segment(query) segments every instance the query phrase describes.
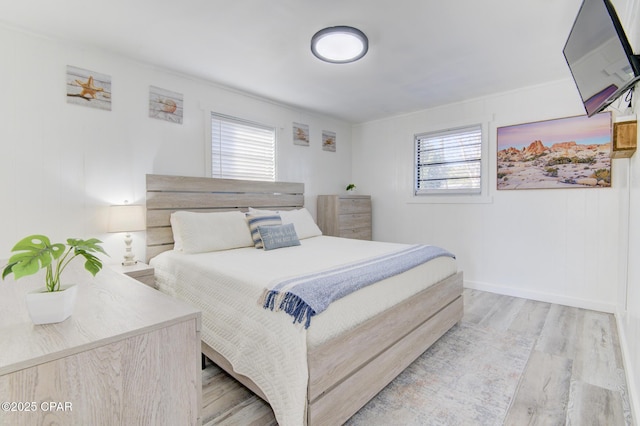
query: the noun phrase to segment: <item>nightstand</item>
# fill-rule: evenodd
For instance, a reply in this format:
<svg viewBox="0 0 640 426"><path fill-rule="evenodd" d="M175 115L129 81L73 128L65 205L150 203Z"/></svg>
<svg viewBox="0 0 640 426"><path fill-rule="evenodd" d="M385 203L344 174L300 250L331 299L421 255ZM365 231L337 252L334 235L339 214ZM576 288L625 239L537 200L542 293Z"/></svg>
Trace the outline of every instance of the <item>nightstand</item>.
<svg viewBox="0 0 640 426"><path fill-rule="evenodd" d="M113 269L118 272L129 276L153 288L156 288L154 273L154 268L146 264L138 261L135 265L125 266L120 264L116 265L111 265Z"/></svg>

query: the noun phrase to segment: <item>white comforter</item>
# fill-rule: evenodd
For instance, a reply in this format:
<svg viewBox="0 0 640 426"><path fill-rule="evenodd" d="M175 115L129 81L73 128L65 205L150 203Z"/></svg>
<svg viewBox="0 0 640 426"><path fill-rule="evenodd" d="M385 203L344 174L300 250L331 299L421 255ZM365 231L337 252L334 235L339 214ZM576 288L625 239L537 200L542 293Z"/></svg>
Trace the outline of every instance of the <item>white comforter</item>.
<svg viewBox="0 0 640 426"><path fill-rule="evenodd" d="M302 240L301 245L269 251L259 250L254 247L199 254L187 254L177 251L164 252L150 261L155 268L159 290L190 303L202 310L202 340L229 360L236 372L248 377L256 383L268 398L279 424L283 426L305 424L307 378L307 345L313 347L349 329L385 309L456 272L455 259L440 257L400 275L376 283L335 302L323 313L314 317L308 330L299 324L292 325L293 318L285 313L266 310L259 304L262 294L272 281L323 269L390 252L403 245L320 236Z"/></svg>

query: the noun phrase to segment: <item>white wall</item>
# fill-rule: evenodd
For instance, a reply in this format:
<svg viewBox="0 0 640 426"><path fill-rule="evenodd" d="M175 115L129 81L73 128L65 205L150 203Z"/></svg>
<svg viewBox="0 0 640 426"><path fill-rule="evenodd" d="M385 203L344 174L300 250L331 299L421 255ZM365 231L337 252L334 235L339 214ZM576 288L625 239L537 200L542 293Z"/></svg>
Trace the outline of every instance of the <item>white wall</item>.
<svg viewBox="0 0 640 426"><path fill-rule="evenodd" d="M2 205L2 219L0 223L0 259L9 257L11 248L17 240L32 233L44 233L59 241L72 237L97 237L103 239L113 262L118 262L123 254L122 235L106 234L108 204L121 204L125 200L144 204L146 173L199 176L205 176L205 131L207 124L203 107L210 107L216 111L275 126L278 130L277 163L279 180L305 182L307 207L315 215L315 196L320 193L336 193L351 180L351 127L345 122L299 110L225 89L213 84L153 67L86 46L53 40L0 26L0 198ZM67 64L111 75L113 92L112 111L105 111L66 103L65 76ZM182 126L148 117L148 93L150 84L184 94L184 120ZM292 125L293 121L309 124L311 133L311 147L293 145ZM326 152L321 149L321 130L337 132L337 153ZM134 249L138 258L144 258L144 232L134 234Z"/></svg>
<svg viewBox="0 0 640 426"><path fill-rule="evenodd" d="M640 415L640 278L640 170L640 157L637 153L630 159L613 160L613 188L594 189L496 191L496 129L501 126L583 114L574 85L569 79L520 90L355 126L353 134L353 179L362 193L372 193L373 201L374 238L380 240L431 243L444 246L456 253L465 276L465 286L518 296L616 313L624 358L630 397L635 419ZM476 123L485 123L488 130L488 196L479 203L413 203L411 196L413 177L413 134ZM614 2L636 53L640 47L640 0L619 0ZM640 110L637 89L634 112Z"/></svg>
<svg viewBox="0 0 640 426"><path fill-rule="evenodd" d="M627 267L617 306L617 317L623 352L628 385L630 389L630 397L634 418L638 424L640 415L640 261L640 223L638 219L640 215L640 154L636 153L629 161L629 169L627 193L620 206L620 215L626 222L620 229L620 251L626 253ZM615 4L627 34L636 54L640 53L640 0L619 0ZM640 111L640 85L636 85L634 101L634 110L637 115ZM640 128L637 136L640 141Z"/></svg>
<svg viewBox="0 0 640 426"><path fill-rule="evenodd" d="M629 219L626 236L628 240L628 266L624 289L625 293L620 299L617 314L629 388L631 389L630 395L636 421L640 415L640 261L640 224L638 220L640 216L640 156L637 152L630 160L630 170L629 201L627 205ZM635 105L636 112L640 109L640 103L636 96ZM640 141L640 130L637 137ZM622 241L626 235L622 234Z"/></svg>
<svg viewBox="0 0 640 426"><path fill-rule="evenodd" d="M502 126L583 114L573 83L567 80L534 87L355 126L353 133L353 180L360 192L372 194L374 239L386 241L428 243L442 246L454 252L465 275L465 286L503 294L615 313L618 321L630 397L636 420L640 414L640 268L640 168L640 157L637 153L630 159L613 160L611 189L496 190L496 129ZM442 202L417 204L411 196L413 181L413 134L477 123L485 123L488 130L488 196L475 203ZM636 98L636 112L640 104Z"/></svg>
<svg viewBox="0 0 640 426"><path fill-rule="evenodd" d="M618 261L619 216L618 205L625 186L626 164L613 163L613 188L599 189L496 190L496 129L501 126L584 114L572 81L566 80L388 119L363 124L354 128L353 141L353 179L362 192L371 193L373 203L374 239L381 240L432 243L446 247L454 252L465 275L465 285L501 293L615 312L621 265ZM415 203L411 201L413 178L413 134L477 123L485 123L488 130L487 173L489 196L485 203Z"/></svg>

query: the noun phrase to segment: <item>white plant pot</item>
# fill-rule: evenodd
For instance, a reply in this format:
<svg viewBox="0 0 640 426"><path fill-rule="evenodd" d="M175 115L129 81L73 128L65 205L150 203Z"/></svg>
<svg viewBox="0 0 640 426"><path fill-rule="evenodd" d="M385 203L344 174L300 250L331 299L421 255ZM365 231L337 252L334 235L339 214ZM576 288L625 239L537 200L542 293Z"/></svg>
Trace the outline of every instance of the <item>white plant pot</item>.
<svg viewBox="0 0 640 426"><path fill-rule="evenodd" d="M26 294L26 303L29 314L34 324L46 324L62 322L71 316L75 305L77 294L77 285L70 285L68 286L62 286L60 291L52 292L47 292L46 289L42 288Z"/></svg>

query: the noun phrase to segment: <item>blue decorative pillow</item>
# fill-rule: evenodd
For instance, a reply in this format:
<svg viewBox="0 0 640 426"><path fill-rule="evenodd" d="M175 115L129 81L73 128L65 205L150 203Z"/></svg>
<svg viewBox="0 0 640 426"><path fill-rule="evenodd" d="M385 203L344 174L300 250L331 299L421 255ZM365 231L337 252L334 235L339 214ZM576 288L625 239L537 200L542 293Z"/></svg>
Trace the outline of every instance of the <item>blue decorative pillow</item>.
<svg viewBox="0 0 640 426"><path fill-rule="evenodd" d="M260 233L258 229L261 226L269 226L280 225L282 224L281 217L276 214L269 215L261 214L247 214L246 216L251 235L255 248L259 249L263 247L263 242Z"/></svg>
<svg viewBox="0 0 640 426"><path fill-rule="evenodd" d="M286 225L272 226L259 226L258 229L263 242L264 250L270 250L280 248L300 245L300 243L293 224L284 224Z"/></svg>

